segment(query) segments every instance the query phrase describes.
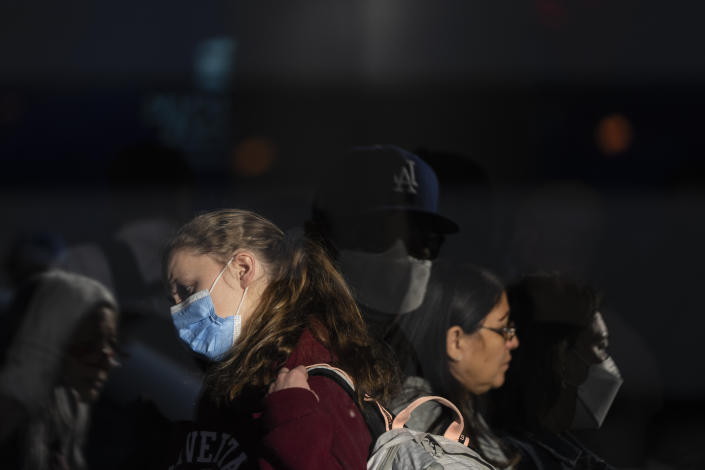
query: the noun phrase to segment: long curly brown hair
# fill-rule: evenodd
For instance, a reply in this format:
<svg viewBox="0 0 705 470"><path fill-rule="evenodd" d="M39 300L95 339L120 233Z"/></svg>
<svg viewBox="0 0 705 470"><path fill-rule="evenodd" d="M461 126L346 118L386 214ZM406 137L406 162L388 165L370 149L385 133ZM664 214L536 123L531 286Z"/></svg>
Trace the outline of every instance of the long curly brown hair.
<svg viewBox="0 0 705 470"><path fill-rule="evenodd" d="M346 371L354 379L358 401L361 405L365 393L385 403L398 382L397 368L381 346L368 335L363 319L347 285L322 248L316 243L301 236L289 236L270 221L252 212L234 209L223 209L199 215L183 226L167 246L164 259L165 268L171 256L176 250L185 249L215 257L225 264L238 249L252 251L264 265L268 281L257 306L243 329L239 338L224 359L212 365L206 377L206 387L218 400L232 400L247 391L264 391L275 379L278 370L290 355L304 331L308 329L334 356L336 366Z"/></svg>

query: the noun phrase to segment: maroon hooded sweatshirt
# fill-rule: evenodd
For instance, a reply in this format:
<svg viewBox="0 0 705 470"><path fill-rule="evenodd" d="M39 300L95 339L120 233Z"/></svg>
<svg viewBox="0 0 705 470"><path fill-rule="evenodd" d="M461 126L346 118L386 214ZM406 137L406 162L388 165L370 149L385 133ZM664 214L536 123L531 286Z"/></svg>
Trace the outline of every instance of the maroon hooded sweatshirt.
<svg viewBox="0 0 705 470"><path fill-rule="evenodd" d="M226 410L210 408L206 413L200 413L198 422L182 427L177 438L179 449L168 468L174 470L204 468L230 469L247 468L301 470L365 469L371 442L371 436L358 407L343 389L331 379L320 376L310 376L308 385L315 393L303 388L291 388L273 392L251 406L248 419L237 418ZM332 354L307 330L303 334L284 366L290 369L298 366L335 362Z"/></svg>

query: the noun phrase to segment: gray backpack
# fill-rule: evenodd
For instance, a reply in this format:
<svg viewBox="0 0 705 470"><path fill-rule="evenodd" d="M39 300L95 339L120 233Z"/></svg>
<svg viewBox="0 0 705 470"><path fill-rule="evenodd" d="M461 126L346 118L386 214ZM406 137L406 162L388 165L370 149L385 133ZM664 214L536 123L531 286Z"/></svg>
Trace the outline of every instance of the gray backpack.
<svg viewBox="0 0 705 470"><path fill-rule="evenodd" d="M385 409L377 402L372 401L378 408L386 429L381 433L371 432L373 439L378 435L367 464L367 470L450 470L461 469L494 470L493 466L487 462L475 451L468 447L468 438L461 433L464 427L463 417L455 405L445 398L434 396L424 396L415 400L395 416ZM433 401L449 408L454 412L456 418L442 436L430 433L425 430L412 430L405 426L415 409L428 401ZM336 381L352 398L354 394L353 382L344 371L325 364L316 364L307 368L310 375L325 375Z"/></svg>

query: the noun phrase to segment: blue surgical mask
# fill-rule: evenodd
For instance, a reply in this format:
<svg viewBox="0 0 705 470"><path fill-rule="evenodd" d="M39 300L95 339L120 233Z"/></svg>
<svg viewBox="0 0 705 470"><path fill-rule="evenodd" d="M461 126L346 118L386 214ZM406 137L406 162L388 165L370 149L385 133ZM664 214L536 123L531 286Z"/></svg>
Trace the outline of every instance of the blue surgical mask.
<svg viewBox="0 0 705 470"><path fill-rule="evenodd" d="M240 334L241 324L240 310L247 292L247 286L245 289L235 315L224 318L220 317L216 314L211 295L212 290L230 264L229 261L215 279L209 290L203 290L195 293L180 303L171 307L172 320L177 329L179 337L195 352L204 356L211 360L221 359L235 343Z"/></svg>

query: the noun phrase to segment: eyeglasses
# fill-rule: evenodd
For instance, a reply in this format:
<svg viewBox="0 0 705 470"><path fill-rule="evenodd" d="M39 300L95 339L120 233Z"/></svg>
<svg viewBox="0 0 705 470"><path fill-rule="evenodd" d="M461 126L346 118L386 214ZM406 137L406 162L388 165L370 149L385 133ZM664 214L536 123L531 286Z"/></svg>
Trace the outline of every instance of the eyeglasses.
<svg viewBox="0 0 705 470"><path fill-rule="evenodd" d="M511 341L516 335L516 328L514 322L509 322L508 326L499 328L489 327L482 325L479 327L482 328L487 329L496 333L504 337L505 342Z"/></svg>

